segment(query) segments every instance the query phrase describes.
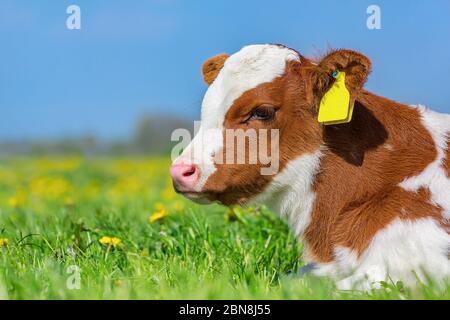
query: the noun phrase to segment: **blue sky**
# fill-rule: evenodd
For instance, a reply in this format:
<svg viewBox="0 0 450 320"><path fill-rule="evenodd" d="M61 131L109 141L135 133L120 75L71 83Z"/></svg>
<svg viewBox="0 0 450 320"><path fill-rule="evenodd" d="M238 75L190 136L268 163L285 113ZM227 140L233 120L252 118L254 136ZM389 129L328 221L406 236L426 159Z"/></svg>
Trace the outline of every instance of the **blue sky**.
<svg viewBox="0 0 450 320"><path fill-rule="evenodd" d="M377 0L317 1L218 1L136 0L132 1L90 0L53 1L1 0L0 8L0 139L44 138L75 136L89 132L106 139L126 137L130 134L137 119L144 113L169 112L187 118L197 119L202 96L206 88L201 79L200 66L205 59L220 52L233 53L245 44L260 43L282 43L297 49L306 56L321 54L331 47L353 48L364 53L373 61L373 70L366 87L379 94L407 103L421 103L441 112L450 112L450 0L424 1L381 1ZM366 26L366 9L372 3L381 7L382 30L369 30ZM81 7L81 30L66 29L67 8L71 3Z"/></svg>

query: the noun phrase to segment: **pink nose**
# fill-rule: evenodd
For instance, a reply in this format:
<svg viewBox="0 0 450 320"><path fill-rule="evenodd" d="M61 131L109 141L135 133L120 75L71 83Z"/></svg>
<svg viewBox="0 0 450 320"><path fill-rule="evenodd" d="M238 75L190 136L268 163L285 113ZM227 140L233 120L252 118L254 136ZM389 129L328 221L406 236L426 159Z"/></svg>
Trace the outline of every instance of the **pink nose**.
<svg viewBox="0 0 450 320"><path fill-rule="evenodd" d="M170 170L170 174L172 178L174 186L177 191L184 192L194 192L195 185L198 180L200 172L197 166L193 164L178 163L171 166Z"/></svg>

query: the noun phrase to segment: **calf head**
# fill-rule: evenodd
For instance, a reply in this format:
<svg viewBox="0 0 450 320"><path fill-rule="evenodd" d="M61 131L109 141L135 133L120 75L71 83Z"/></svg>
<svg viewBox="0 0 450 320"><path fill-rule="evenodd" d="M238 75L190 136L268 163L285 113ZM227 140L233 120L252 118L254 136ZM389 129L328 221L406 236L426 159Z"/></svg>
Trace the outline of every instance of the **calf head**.
<svg viewBox="0 0 450 320"><path fill-rule="evenodd" d="M305 154L311 153L319 149L323 143L323 127L317 120L317 115L320 99L333 83L333 70L346 71L346 84L352 100L356 99L370 71L370 61L364 56L351 50L334 50L316 64L292 49L279 45L251 45L230 56L223 54L208 59L203 66L203 78L209 86L202 103L200 128L194 138L172 165L171 172L175 189L190 199L200 202L218 201L227 205L246 203L257 195L265 191L268 187L290 162Z"/></svg>

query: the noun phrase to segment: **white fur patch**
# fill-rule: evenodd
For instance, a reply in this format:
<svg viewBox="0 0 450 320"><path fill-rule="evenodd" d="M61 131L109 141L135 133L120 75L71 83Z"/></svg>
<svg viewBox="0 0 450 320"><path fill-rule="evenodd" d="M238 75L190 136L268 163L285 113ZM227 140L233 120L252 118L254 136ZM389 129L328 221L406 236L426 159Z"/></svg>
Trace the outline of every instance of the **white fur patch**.
<svg viewBox="0 0 450 320"><path fill-rule="evenodd" d="M340 247L335 248L335 261L331 263L318 264L313 273L319 276L330 276L341 280L337 282L337 287L342 290L358 289L367 290L379 287L381 280L392 284L401 281L408 286L414 286L418 280L427 283L427 278L433 280L437 285L441 285L450 279L450 261L448 257L448 250L450 246L450 236L433 218L425 218L413 221L397 219L376 234L363 254L358 258L356 253L348 248Z"/></svg>
<svg viewBox="0 0 450 320"><path fill-rule="evenodd" d="M300 61L299 55L294 51L288 48L276 45L269 45L252 45L244 47L238 52L228 57L217 77L209 87L204 97L201 110L201 127L196 136L182 154L173 162L193 162L199 166L201 174L196 190L200 192L208 178L216 170L212 156L223 148L223 123L227 112L235 100L245 92L263 83L267 83L284 74L287 62L293 60Z"/></svg>
<svg viewBox="0 0 450 320"><path fill-rule="evenodd" d="M445 159L445 152L448 147L447 142L450 132L450 115L438 113L419 105L417 107L421 115L422 122L425 127L430 133L434 141L437 151L437 156L435 160L425 168L425 170L416 176L408 178L401 182L400 185L403 189L415 192L420 188L424 187L429 189L431 193L431 199L433 203L443 208L443 214L446 219L450 219L450 178L447 176L443 166Z"/></svg>
<svg viewBox="0 0 450 320"><path fill-rule="evenodd" d="M376 234L371 243L360 259L353 275L338 282L338 287L342 289L350 289L355 286L364 289L375 287L379 281L394 282L401 281L410 286L415 286L417 277L420 281L427 283L427 276L441 285L445 279L450 280L450 261L448 257L448 250L450 246L450 235L441 228L437 222L430 217L414 221L397 219L385 228L381 230ZM351 257L351 261L346 263L355 263Z"/></svg>
<svg viewBox="0 0 450 320"><path fill-rule="evenodd" d="M289 162L286 166L272 181L263 193L258 195L249 202L254 203L264 203L273 211L278 213L281 217L286 219L297 237L301 236L311 220L311 213L315 198L312 188L315 176L320 166L321 151L317 150L316 152L299 156L298 158Z"/></svg>
<svg viewBox="0 0 450 320"><path fill-rule="evenodd" d="M349 275L357 269L359 265L358 257L356 252L349 248L338 246L334 250L334 254L335 258L333 262L316 264L316 268L313 270L313 274L320 276L329 276L335 278L341 278L345 276Z"/></svg>

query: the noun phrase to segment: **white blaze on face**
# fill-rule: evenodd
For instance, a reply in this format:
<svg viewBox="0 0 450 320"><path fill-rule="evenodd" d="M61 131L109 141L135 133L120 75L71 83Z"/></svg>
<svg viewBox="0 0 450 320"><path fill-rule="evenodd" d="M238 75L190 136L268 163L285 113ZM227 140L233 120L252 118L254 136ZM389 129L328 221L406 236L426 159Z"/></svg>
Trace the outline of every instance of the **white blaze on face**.
<svg viewBox="0 0 450 320"><path fill-rule="evenodd" d="M238 52L229 57L215 80L209 87L203 99L201 110L201 126L195 137L186 149L173 163L195 163L200 169L200 177L195 188L199 193L210 175L216 171L213 158L223 147L223 125L226 113L233 104L233 102L245 92L263 83L267 83L284 74L287 62L291 60L300 61L299 55L294 51L280 45L252 45L244 47Z"/></svg>

